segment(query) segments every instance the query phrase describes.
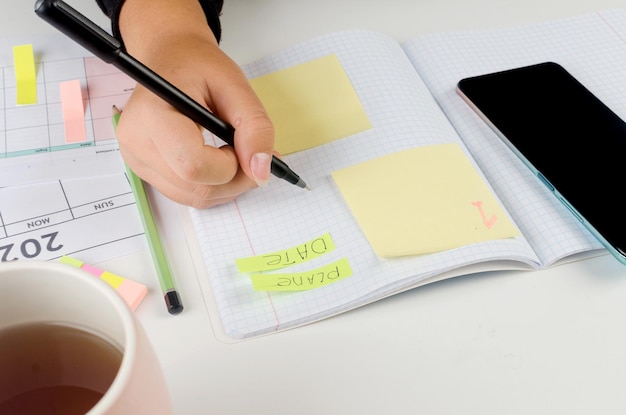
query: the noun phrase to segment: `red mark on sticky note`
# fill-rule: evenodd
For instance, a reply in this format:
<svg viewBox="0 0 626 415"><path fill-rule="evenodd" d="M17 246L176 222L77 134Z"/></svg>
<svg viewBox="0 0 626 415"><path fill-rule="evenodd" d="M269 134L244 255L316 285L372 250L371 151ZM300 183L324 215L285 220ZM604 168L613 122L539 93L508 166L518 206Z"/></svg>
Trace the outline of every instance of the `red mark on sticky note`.
<svg viewBox="0 0 626 415"><path fill-rule="evenodd" d="M123 299L132 310L135 310L147 294L147 287L134 281L127 279L115 274L100 269L71 257L64 256L60 258L60 262L82 269L88 273L97 277L104 281L115 290Z"/></svg>
<svg viewBox="0 0 626 415"><path fill-rule="evenodd" d="M31 44L23 45L14 46L13 53L15 69L16 91L16 102L18 105L29 104L33 104L37 103L36 70L34 60L33 48Z"/></svg>
<svg viewBox="0 0 626 415"><path fill-rule="evenodd" d="M482 201L475 201L471 204L476 207L477 207L480 213L483 220L483 222L488 229L489 229L493 226L497 219L496 215L495 214L493 215L488 219L483 207Z"/></svg>
<svg viewBox="0 0 626 415"><path fill-rule="evenodd" d="M68 143L86 142L86 133L85 118L80 80L73 80L60 83L60 91L65 133L65 142Z"/></svg>

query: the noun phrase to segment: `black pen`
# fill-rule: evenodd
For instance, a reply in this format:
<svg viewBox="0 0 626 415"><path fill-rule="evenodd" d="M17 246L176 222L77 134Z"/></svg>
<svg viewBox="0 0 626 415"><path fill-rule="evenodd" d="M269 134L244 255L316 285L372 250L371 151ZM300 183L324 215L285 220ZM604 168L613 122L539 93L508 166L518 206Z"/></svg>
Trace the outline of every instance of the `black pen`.
<svg viewBox="0 0 626 415"><path fill-rule="evenodd" d="M234 128L229 124L216 116L183 92L123 50L121 43L116 39L63 1L59 0L36 0L35 9L36 14L88 50L102 60L113 65L177 109L180 112L218 137L231 146L234 146ZM305 182L279 158L273 156L271 164L271 171L273 175L301 188L308 188Z"/></svg>

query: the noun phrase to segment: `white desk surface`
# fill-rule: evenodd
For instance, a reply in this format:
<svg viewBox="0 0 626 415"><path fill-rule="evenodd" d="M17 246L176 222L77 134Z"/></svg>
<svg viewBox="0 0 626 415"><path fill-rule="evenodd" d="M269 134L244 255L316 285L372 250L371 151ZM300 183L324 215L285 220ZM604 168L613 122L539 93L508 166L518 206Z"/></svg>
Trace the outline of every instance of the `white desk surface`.
<svg viewBox="0 0 626 415"><path fill-rule="evenodd" d="M172 260L186 309L179 317L166 314L147 251L104 263L112 272L146 275L152 291L137 312L161 359L177 414L481 414L609 414L626 412L626 269L608 256L533 273L505 273L464 277L423 287L312 325L236 344L221 343L214 336L184 240L173 223L168 229ZM226 0L223 15L223 47L241 64L322 33L349 28L366 28L386 32L401 40L427 32L503 27L624 6L623 0L530 0L508 1L486 0L386 0ZM0 36L24 35L54 31L32 13L34 0L3 0L3 11L0 15ZM102 25L109 25L95 6L95 0L67 1ZM161 208L179 212L171 203L160 203Z"/></svg>

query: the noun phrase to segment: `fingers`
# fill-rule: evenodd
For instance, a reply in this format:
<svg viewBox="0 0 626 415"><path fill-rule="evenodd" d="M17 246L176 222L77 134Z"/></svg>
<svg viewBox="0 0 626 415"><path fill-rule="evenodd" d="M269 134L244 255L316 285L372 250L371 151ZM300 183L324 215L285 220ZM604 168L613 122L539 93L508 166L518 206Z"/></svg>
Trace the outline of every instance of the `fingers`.
<svg viewBox="0 0 626 415"><path fill-rule="evenodd" d="M255 187L255 183L239 168L238 161L233 149L228 146L217 148L204 145L204 138L196 125L159 99L147 91L143 93L137 89L123 110L117 129L117 133L123 158L130 168L139 176L169 198L179 203L200 208L204 208L231 201L242 193Z"/></svg>
<svg viewBox="0 0 626 415"><path fill-rule="evenodd" d="M184 32L184 36L161 37L156 50L143 49L148 66L195 100L235 127L234 147L215 148L204 144L203 129L151 92L138 85L124 108L117 130L122 155L130 168L168 197L180 203L197 207L206 207L229 201L257 185L263 185L269 181L274 139L274 128L262 105L241 69L221 51L215 41L196 33Z"/></svg>
<svg viewBox="0 0 626 415"><path fill-rule="evenodd" d="M204 139L198 127L191 121L148 91L143 90L138 87L129 101L123 113L118 126L118 136L127 154L134 154L136 159L143 159L146 164L152 163L159 160L183 180L196 183L213 184L222 184L233 178L238 169L236 156L230 148L219 149L204 145ZM151 150L154 161L149 161L147 157L139 155Z"/></svg>
<svg viewBox="0 0 626 415"><path fill-rule="evenodd" d="M172 170L164 160L160 160L158 151L154 148L144 148L140 154L146 156L150 163L146 163L141 159L136 157L137 152L126 152L121 146L123 159L135 173L167 197L178 203L197 208L206 208L229 202L245 192L255 187L255 183L251 180L240 170L236 172L234 176L222 184L206 184L187 181Z"/></svg>
<svg viewBox="0 0 626 415"><path fill-rule="evenodd" d="M270 177L270 166L274 143L274 127L265 109L240 68L225 55L221 57L229 63L220 63L224 67L228 66L232 69L225 71L220 82L216 82L211 86L209 99L218 115L235 127L235 147L238 160L244 172L261 186L267 183Z"/></svg>
<svg viewBox="0 0 626 415"><path fill-rule="evenodd" d="M160 192L168 198L180 204L200 209L205 209L233 201L242 194L255 186L242 171L230 182L226 185L221 186L201 185L203 184L193 185L183 181L179 182L175 178L162 176L161 173L151 169L146 170L142 170L141 174L145 181L151 184Z"/></svg>

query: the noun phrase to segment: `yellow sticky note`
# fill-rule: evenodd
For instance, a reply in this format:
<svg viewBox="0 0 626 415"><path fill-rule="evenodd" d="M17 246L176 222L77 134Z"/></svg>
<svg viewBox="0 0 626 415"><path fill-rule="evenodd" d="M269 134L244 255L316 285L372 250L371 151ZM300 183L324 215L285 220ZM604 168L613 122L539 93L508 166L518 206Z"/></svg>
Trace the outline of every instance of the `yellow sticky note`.
<svg viewBox="0 0 626 415"><path fill-rule="evenodd" d="M13 46L13 52L15 69L16 87L16 104L33 104L37 102L36 71L34 59L33 48L31 44Z"/></svg>
<svg viewBox="0 0 626 415"><path fill-rule="evenodd" d="M325 286L341 280L352 275L352 271L347 259L344 258L330 264L308 271L293 273L269 274L262 274L258 273L250 274L251 279L255 290L260 291L301 291L313 289Z"/></svg>
<svg viewBox="0 0 626 415"><path fill-rule="evenodd" d="M117 290L125 280L124 278L118 275L111 273L107 271L105 271L100 274L100 278L106 282L112 287Z"/></svg>
<svg viewBox="0 0 626 415"><path fill-rule="evenodd" d="M60 91L65 134L65 143L71 143L84 142L87 138L83 100L80 79L63 82L60 85Z"/></svg>
<svg viewBox="0 0 626 415"><path fill-rule="evenodd" d="M335 249L335 245L331 238L329 232L321 236L297 246L274 252L245 258L236 259L236 264L240 272L255 272L273 270L278 269L308 261L318 257Z"/></svg>
<svg viewBox="0 0 626 415"><path fill-rule="evenodd" d="M275 149L283 155L315 147L371 128L371 124L347 75L335 55L329 55L321 58L252 79L250 83L264 105L275 126Z"/></svg>
<svg viewBox="0 0 626 415"><path fill-rule="evenodd" d="M345 200L376 253L383 257L389 257L432 253L483 241L514 237L519 234L517 228L510 222L497 201L458 145L454 144L443 144L412 149L385 156L338 171L332 174Z"/></svg>

